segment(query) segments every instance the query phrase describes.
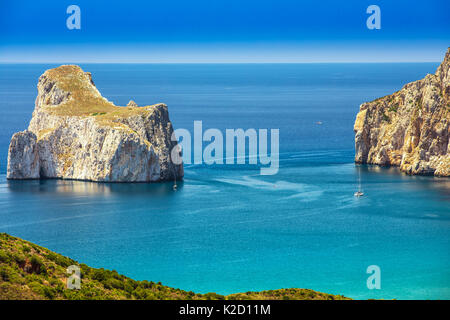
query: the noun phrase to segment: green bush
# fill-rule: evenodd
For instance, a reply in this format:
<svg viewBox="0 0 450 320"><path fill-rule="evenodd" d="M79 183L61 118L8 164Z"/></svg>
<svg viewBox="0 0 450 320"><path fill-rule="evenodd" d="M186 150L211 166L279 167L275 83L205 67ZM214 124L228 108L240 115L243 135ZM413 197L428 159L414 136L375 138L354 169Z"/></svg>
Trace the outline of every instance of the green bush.
<svg viewBox="0 0 450 320"><path fill-rule="evenodd" d="M108 275L106 271L103 268L94 270L92 275L92 279L102 282L105 281L108 277Z"/></svg>
<svg viewBox="0 0 450 320"><path fill-rule="evenodd" d="M110 278L102 282L105 288L108 289L118 289L123 290L124 288L124 283L121 281L117 279L113 278Z"/></svg>
<svg viewBox="0 0 450 320"><path fill-rule="evenodd" d="M71 265L75 263L68 258L63 256L52 252L48 252L45 257L54 262L58 265L62 266L62 267L66 268Z"/></svg>
<svg viewBox="0 0 450 320"><path fill-rule="evenodd" d="M10 273L7 267L6 266L2 266L1 268L0 266L0 278L4 280L2 281L9 281L10 279Z"/></svg>
<svg viewBox="0 0 450 320"><path fill-rule="evenodd" d="M390 105L389 110L391 112L397 112L398 108L398 104L396 104L391 106Z"/></svg>
<svg viewBox="0 0 450 320"><path fill-rule="evenodd" d="M44 286L43 288L43 292L44 296L48 298L49 299L54 299L56 295L56 289L52 288L53 287Z"/></svg>
<svg viewBox="0 0 450 320"><path fill-rule="evenodd" d="M223 300L225 299L224 296L216 294L217 293L206 293L205 296L206 300Z"/></svg>
<svg viewBox="0 0 450 320"><path fill-rule="evenodd" d="M47 274L47 270L46 270L45 266L39 256L33 255L30 260L33 270L33 272L35 272L38 274Z"/></svg>
<svg viewBox="0 0 450 320"><path fill-rule="evenodd" d="M20 253L14 253L13 255L13 259L14 259L16 263L20 265L25 263L26 259L24 255Z"/></svg>
<svg viewBox="0 0 450 320"><path fill-rule="evenodd" d="M147 293L145 289L141 288L137 288L133 293L134 296L138 299L147 299Z"/></svg>
<svg viewBox="0 0 450 320"><path fill-rule="evenodd" d="M10 257L5 253L7 252L1 251L0 252L0 263L9 263L10 261Z"/></svg>

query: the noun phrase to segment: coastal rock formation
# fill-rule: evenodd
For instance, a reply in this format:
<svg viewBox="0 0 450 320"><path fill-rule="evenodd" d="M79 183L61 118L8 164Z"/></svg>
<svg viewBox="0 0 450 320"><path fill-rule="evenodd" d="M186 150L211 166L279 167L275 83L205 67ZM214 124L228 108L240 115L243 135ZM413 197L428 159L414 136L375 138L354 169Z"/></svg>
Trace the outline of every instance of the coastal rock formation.
<svg viewBox="0 0 450 320"><path fill-rule="evenodd" d="M107 182L152 182L179 179L183 178L183 164L175 165L171 160L171 151L177 145L176 141L171 141L173 130L166 105L162 104L139 107L133 102L124 107L116 106L101 95L94 84L90 73L84 72L80 67L72 65L65 65L46 71L39 79L35 108L28 130L16 133L12 137L9 149L7 175L7 179L24 179L57 178Z"/></svg>
<svg viewBox="0 0 450 320"><path fill-rule="evenodd" d="M381 165L386 166L399 166L400 170L408 174L417 174L441 176L450 176L450 73L450 47L443 61L434 74L429 74L423 79L406 84L402 89L392 94L361 105L354 124L355 138L355 162Z"/></svg>

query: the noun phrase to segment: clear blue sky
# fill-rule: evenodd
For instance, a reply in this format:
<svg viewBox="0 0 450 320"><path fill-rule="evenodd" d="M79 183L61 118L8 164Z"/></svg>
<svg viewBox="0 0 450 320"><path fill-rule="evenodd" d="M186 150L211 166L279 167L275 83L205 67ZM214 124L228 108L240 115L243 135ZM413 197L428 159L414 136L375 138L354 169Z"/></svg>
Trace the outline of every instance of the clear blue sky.
<svg viewBox="0 0 450 320"><path fill-rule="evenodd" d="M450 42L450 0L405 1L351 0L342 1L258 0L197 0L97 1L1 0L0 5L0 62L337 62L440 61ZM366 7L376 3L381 9L381 30L369 30L366 26ZM75 4L81 8L81 30L70 30L66 28L67 6Z"/></svg>

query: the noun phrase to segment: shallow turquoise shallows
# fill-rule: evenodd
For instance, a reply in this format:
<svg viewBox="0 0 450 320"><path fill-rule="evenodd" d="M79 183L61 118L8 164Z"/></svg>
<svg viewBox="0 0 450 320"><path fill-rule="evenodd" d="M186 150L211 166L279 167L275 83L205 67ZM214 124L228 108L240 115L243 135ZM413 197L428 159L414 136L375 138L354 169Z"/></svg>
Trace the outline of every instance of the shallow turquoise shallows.
<svg viewBox="0 0 450 320"><path fill-rule="evenodd" d="M34 106L37 77L52 65L0 65L0 230L36 243L95 267L114 269L132 278L160 281L167 285L197 292L227 293L293 287L307 288L357 298L450 299L450 179L407 176L394 169L354 165L353 123L360 103L397 91L404 84L436 71L437 63L405 64L334 64L122 65L82 65L83 70L92 72L94 81L103 95L118 105L126 105L131 98L140 105L161 102L167 103L174 127L192 130L194 120L202 120L204 131L208 128L280 128L280 170L275 176L262 176L255 165L185 165L185 182L174 192L173 183L153 184L107 184L57 180L35 181L6 181L6 151L12 133L26 128ZM368 290L366 268L375 264L381 268L381 290ZM365 195L359 199L352 196L358 187L359 175Z"/></svg>

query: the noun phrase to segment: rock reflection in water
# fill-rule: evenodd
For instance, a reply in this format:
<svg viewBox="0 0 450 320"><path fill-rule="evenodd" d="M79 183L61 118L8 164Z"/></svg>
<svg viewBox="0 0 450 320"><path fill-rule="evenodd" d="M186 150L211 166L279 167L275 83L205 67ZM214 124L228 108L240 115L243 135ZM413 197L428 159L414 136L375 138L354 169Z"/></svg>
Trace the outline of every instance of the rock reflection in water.
<svg viewBox="0 0 450 320"><path fill-rule="evenodd" d="M146 194L156 196L161 196L173 194L182 190L183 186L183 182L177 182L177 191L174 190L173 186L173 182L159 183L101 183L84 181L52 179L46 180L14 180L8 181L8 189L12 192L37 193L75 194L78 195L110 195L116 193L127 195L138 195Z"/></svg>

